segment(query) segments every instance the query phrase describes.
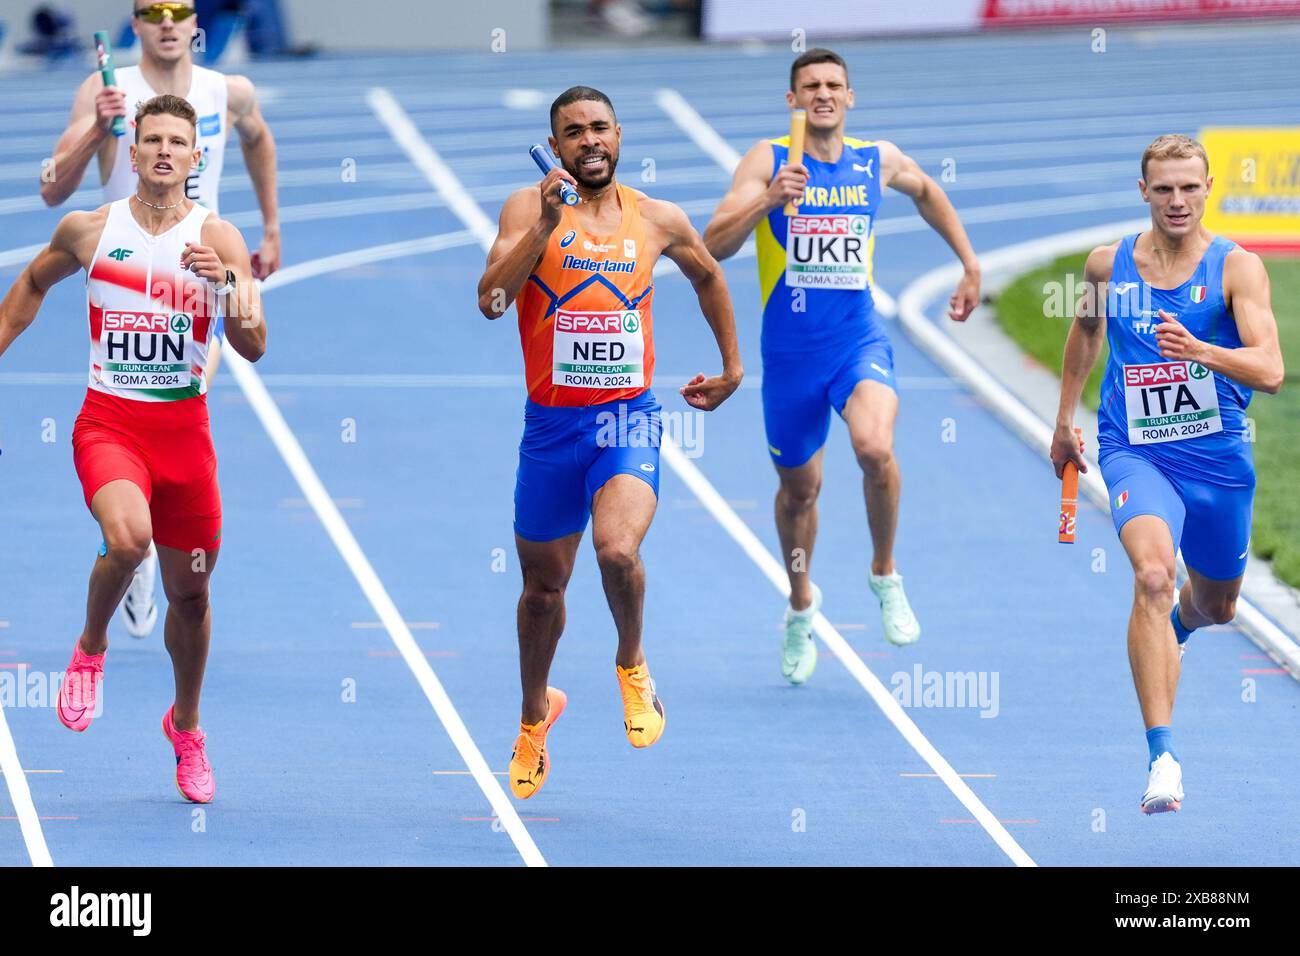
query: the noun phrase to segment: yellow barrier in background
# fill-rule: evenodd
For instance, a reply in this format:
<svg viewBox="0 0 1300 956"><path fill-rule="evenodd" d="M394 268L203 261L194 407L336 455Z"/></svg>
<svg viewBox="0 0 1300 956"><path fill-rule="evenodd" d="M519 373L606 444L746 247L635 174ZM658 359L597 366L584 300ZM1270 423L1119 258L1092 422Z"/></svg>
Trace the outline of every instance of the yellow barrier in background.
<svg viewBox="0 0 1300 956"><path fill-rule="evenodd" d="M1225 236L1254 251L1300 255L1300 127L1281 128L1216 127L1203 129L1199 137L1208 152L1213 183L1203 224L1212 232Z"/></svg>

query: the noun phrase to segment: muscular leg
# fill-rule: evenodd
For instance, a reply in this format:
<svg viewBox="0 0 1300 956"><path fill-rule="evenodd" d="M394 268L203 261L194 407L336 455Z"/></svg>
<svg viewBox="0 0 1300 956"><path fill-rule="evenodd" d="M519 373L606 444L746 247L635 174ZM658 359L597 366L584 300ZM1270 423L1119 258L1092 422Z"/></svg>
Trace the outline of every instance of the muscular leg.
<svg viewBox="0 0 1300 956"><path fill-rule="evenodd" d="M1128 629L1128 649L1131 668L1146 728L1170 725L1180 670L1178 647L1169 618L1175 583L1174 545L1168 525L1161 518L1151 515L1140 515L1124 524L1120 536L1133 567L1135 578L1134 602Z"/></svg>
<svg viewBox="0 0 1300 956"><path fill-rule="evenodd" d="M865 380L857 384L844 407L842 415L849 428L851 442L864 476L864 494L873 546L872 573L876 575L890 575L894 570L893 550L898 518L901 478L898 466L892 450L894 425L899 402L894 390L877 381Z"/></svg>
<svg viewBox="0 0 1300 956"><path fill-rule="evenodd" d="M1212 624L1222 624L1230 622L1235 616L1237 599L1242 585L1242 577L1231 580L1216 580L1204 577L1189 566L1188 571L1189 579L1179 593L1180 618L1185 628L1194 629Z"/></svg>
<svg viewBox="0 0 1300 956"><path fill-rule="evenodd" d="M811 606L813 599L810 572L811 562L818 526L816 503L821 485L823 452L820 448L807 462L794 468L776 467L780 482L775 501L775 518L783 556L791 586L790 605L793 610L802 610Z"/></svg>
<svg viewBox="0 0 1300 956"><path fill-rule="evenodd" d="M627 474L616 474L596 491L592 501L593 542L606 596L618 633L617 664L627 670L645 661L642 647L642 617L645 588L645 575L639 549L656 510L657 499L652 488L643 480Z"/></svg>
<svg viewBox="0 0 1300 956"><path fill-rule="evenodd" d="M205 552L201 565L191 553L158 545L157 549L164 590L169 602L164 629L165 644L172 660L176 691L173 719L176 730L188 731L196 729L200 723L199 704L211 633L211 612L209 602L209 582L218 554L216 550Z"/></svg>
<svg viewBox="0 0 1300 956"><path fill-rule="evenodd" d="M515 535L523 576L523 587L517 610L517 619L522 691L521 722L531 725L540 722L547 714L546 686L550 668L565 622L564 592L572 572L581 533L577 532L562 538L545 542L531 541Z"/></svg>
<svg viewBox="0 0 1300 956"><path fill-rule="evenodd" d="M103 654L108 644L107 628L131 581L135 570L144 558L153 534L148 502L139 486L127 480L119 479L107 483L96 492L91 501L91 511L100 525L107 553L97 557L90 576L85 624L80 638L81 652L91 655Z"/></svg>

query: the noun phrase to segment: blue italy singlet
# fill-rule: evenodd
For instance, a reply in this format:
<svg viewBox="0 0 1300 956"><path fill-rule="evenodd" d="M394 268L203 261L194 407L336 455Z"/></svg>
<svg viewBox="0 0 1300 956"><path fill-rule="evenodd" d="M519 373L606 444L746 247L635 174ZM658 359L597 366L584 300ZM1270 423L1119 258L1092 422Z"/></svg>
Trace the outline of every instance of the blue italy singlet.
<svg viewBox="0 0 1300 956"><path fill-rule="evenodd" d="M1104 457L1109 450L1128 449L1168 472L1190 479L1234 487L1254 485L1253 462L1245 412L1253 391L1194 362L1163 359L1156 344L1157 311L1164 309L1200 341L1230 349L1242 346L1235 321L1226 306L1223 293L1224 260L1236 244L1220 237L1214 238L1191 277L1175 289L1158 289L1144 282L1135 265L1133 251L1137 235L1127 236L1117 249L1107 296L1106 317L1110 356L1103 377L1099 415L1099 453Z"/></svg>

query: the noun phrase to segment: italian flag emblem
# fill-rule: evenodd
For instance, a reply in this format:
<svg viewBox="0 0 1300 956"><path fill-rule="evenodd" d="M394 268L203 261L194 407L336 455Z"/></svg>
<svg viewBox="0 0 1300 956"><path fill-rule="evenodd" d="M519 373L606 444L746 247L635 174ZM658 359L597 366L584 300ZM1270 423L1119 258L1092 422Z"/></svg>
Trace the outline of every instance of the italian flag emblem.
<svg viewBox="0 0 1300 956"><path fill-rule="evenodd" d="M1129 494L1127 490L1126 490L1116 497L1114 505L1115 509L1117 510L1122 508L1128 500Z"/></svg>
<svg viewBox="0 0 1300 956"><path fill-rule="evenodd" d="M1201 285L1195 285L1191 287L1190 293L1191 303L1199 303L1204 301L1206 296L1206 287Z"/></svg>

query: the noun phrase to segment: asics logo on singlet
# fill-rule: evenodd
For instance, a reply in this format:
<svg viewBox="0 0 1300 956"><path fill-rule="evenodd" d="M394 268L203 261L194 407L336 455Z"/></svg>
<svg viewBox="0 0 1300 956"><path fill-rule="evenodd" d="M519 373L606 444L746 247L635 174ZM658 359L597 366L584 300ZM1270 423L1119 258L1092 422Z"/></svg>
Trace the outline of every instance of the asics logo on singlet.
<svg viewBox="0 0 1300 956"><path fill-rule="evenodd" d="M576 231L571 230L563 236L559 243L560 248L566 248L573 243L576 237Z"/></svg>
<svg viewBox="0 0 1300 956"><path fill-rule="evenodd" d="M133 254L134 250L122 248L118 248L113 250L107 254L109 258L121 262Z"/></svg>

